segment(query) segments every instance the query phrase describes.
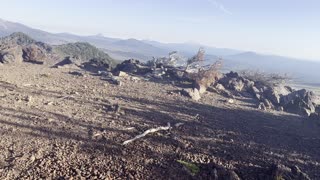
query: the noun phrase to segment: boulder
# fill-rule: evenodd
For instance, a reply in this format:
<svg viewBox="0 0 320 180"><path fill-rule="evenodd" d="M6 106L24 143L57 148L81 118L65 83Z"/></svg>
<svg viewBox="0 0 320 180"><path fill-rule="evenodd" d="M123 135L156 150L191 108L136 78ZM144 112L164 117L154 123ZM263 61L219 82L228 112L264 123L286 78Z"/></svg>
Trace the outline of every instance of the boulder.
<svg viewBox="0 0 320 180"><path fill-rule="evenodd" d="M247 91L249 91L254 87L255 83L256 82L246 79L244 79L244 84Z"/></svg>
<svg viewBox="0 0 320 180"><path fill-rule="evenodd" d="M117 76L122 77L128 77L128 74L122 71L118 71L114 74Z"/></svg>
<svg viewBox="0 0 320 180"><path fill-rule="evenodd" d="M81 59L77 56L68 56L66 57L61 61L53 66L54 67L58 67L56 68L61 67L71 65L73 64L79 66L81 65Z"/></svg>
<svg viewBox="0 0 320 180"><path fill-rule="evenodd" d="M272 102L270 103L273 103L275 105L279 105L280 103L280 96L276 90L275 88L269 88L265 91L264 92L263 96Z"/></svg>
<svg viewBox="0 0 320 180"><path fill-rule="evenodd" d="M21 46L16 46L12 47L8 47L4 49L0 50L0 62L5 63L3 64L12 63L18 62L19 63L23 61L23 54Z"/></svg>
<svg viewBox="0 0 320 180"><path fill-rule="evenodd" d="M194 88L195 89L183 89L181 92L182 95L187 96L191 98L196 101L200 100L201 99L200 92L199 93L198 89Z"/></svg>
<svg viewBox="0 0 320 180"><path fill-rule="evenodd" d="M303 90L295 91L287 95L282 97L280 102L281 106L283 106L285 111L297 114L309 116L316 111L315 105L317 100L317 97L313 92L302 89Z"/></svg>
<svg viewBox="0 0 320 180"><path fill-rule="evenodd" d="M239 78L240 77L238 73L236 72L230 71L232 72L227 73L226 76L226 77L231 78Z"/></svg>
<svg viewBox="0 0 320 180"><path fill-rule="evenodd" d="M23 60L26 62L36 63L39 64L43 64L46 58L47 58L46 51L46 50L34 44L32 44L23 48Z"/></svg>
<svg viewBox="0 0 320 180"><path fill-rule="evenodd" d="M118 71L122 71L128 73L135 74L139 74L143 75L148 73L152 73L152 69L150 67L142 65L139 60L130 59L125 61L120 64L118 64L114 70L116 72Z"/></svg>
<svg viewBox="0 0 320 180"><path fill-rule="evenodd" d="M263 99L263 102L266 108L269 109L274 109L274 106L271 101L267 99Z"/></svg>
<svg viewBox="0 0 320 180"><path fill-rule="evenodd" d="M261 100L261 94L259 93L261 93L259 89L257 87L253 86L249 91L249 93L251 93L253 97L258 98L256 99Z"/></svg>
<svg viewBox="0 0 320 180"><path fill-rule="evenodd" d="M241 92L243 89L245 84L244 83L241 79L232 78L229 82L229 88L236 91Z"/></svg>
<svg viewBox="0 0 320 180"><path fill-rule="evenodd" d="M261 110L266 111L267 109L267 108L263 102L262 102L258 105L258 109Z"/></svg>
<svg viewBox="0 0 320 180"><path fill-rule="evenodd" d="M151 76L158 79L162 79L163 77L162 76L166 74L166 69L162 67L163 68L155 68L151 70L153 71Z"/></svg>
<svg viewBox="0 0 320 180"><path fill-rule="evenodd" d="M240 92L244 89L245 86L244 79L239 76L238 73L233 72L229 72L231 73L228 73L223 77L219 79L218 83L222 84L225 87L231 90L234 90ZM247 82L248 84L250 83L248 82Z"/></svg>
<svg viewBox="0 0 320 180"><path fill-rule="evenodd" d="M220 85L219 83L215 85L215 88L220 91L225 91L225 87L221 84Z"/></svg>

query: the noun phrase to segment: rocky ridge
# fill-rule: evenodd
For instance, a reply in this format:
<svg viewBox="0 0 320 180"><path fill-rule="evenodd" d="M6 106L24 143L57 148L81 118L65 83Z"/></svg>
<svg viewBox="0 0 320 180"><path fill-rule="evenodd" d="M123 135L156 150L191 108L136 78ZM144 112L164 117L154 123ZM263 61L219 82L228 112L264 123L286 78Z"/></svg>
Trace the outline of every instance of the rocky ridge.
<svg viewBox="0 0 320 180"><path fill-rule="evenodd" d="M42 64L46 63L51 64L65 64L64 62L70 58L76 59L76 61L69 62L70 64L85 65L100 67L109 68L115 65L115 61L105 53L101 51L95 47L87 43L72 43L54 46L49 45L41 42L37 42L25 34L17 32L19 33L14 33L6 37L0 39L0 62L5 64L12 63L31 62L29 63Z"/></svg>

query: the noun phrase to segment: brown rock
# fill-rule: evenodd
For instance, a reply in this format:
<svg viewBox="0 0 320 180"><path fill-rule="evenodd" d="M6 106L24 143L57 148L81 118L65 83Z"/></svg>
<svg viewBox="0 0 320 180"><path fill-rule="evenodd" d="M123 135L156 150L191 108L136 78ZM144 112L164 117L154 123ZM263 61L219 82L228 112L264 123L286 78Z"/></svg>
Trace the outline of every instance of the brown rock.
<svg viewBox="0 0 320 180"><path fill-rule="evenodd" d="M15 47L10 47L0 50L0 62L7 64L8 63L13 63L18 62L18 63L23 61L22 55L23 55L21 46L13 46Z"/></svg>
<svg viewBox="0 0 320 180"><path fill-rule="evenodd" d="M41 48L34 44L32 44L24 48L23 49L23 60L27 62L38 63L42 64L46 58L47 56L45 52L45 50L41 49Z"/></svg>
<svg viewBox="0 0 320 180"><path fill-rule="evenodd" d="M200 100L201 99L200 92L199 93L198 89L194 88L195 89L184 89L181 91L182 95L188 96L189 97L196 101Z"/></svg>

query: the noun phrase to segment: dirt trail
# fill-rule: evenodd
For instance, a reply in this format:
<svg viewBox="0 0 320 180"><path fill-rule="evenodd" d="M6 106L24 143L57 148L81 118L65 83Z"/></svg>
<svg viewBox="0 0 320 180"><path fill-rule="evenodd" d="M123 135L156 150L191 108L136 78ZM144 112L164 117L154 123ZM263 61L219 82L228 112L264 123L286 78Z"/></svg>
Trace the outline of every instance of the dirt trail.
<svg viewBox="0 0 320 180"><path fill-rule="evenodd" d="M177 160L181 160L198 164L204 167L211 163L219 164L234 171L243 179L262 179L267 172L268 167L274 163L279 163L290 166L296 165L313 179L320 179L320 127L300 117L286 113L257 111L255 102L249 99L240 98L233 104L225 103L226 98L208 91L198 103L175 93L168 93L180 89L168 83L152 82L143 80L135 82L129 79L123 79L123 85L119 86L108 83L95 76L78 69L84 76L69 75L70 69L55 69L39 65L23 64L16 65L0 66L0 179L68 179L72 177L78 179L194 179ZM185 124L170 131L163 131L152 134L125 146L121 145L124 141L132 138L150 128L161 126L165 126L168 122L172 124L183 123ZM119 105L120 111L116 112L112 110L114 105Z"/></svg>

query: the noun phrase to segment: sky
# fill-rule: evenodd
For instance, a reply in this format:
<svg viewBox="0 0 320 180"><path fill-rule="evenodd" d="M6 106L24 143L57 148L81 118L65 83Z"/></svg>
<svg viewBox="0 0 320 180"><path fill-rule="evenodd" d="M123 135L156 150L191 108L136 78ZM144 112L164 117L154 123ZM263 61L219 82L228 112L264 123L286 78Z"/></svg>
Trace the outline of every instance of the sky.
<svg viewBox="0 0 320 180"><path fill-rule="evenodd" d="M29 26L51 32L67 32L82 35L102 34L107 37L130 38L154 40L162 42L188 42L199 43L215 47L238 49L248 51L254 51L262 53L279 55L320 61L320 0L314 0L27 0L0 0L1 5L0 18L10 21L19 22Z"/></svg>

